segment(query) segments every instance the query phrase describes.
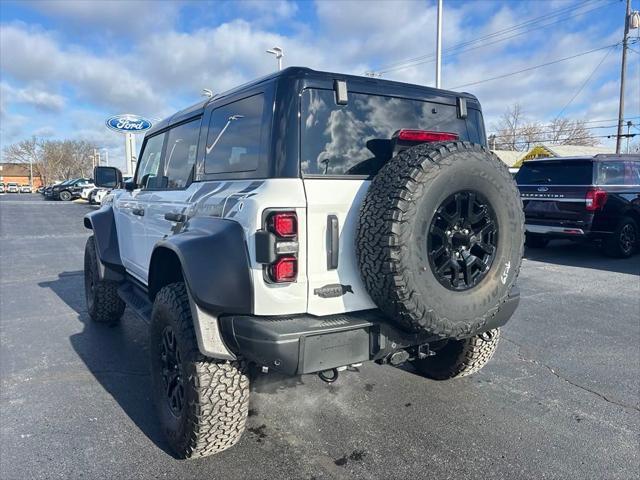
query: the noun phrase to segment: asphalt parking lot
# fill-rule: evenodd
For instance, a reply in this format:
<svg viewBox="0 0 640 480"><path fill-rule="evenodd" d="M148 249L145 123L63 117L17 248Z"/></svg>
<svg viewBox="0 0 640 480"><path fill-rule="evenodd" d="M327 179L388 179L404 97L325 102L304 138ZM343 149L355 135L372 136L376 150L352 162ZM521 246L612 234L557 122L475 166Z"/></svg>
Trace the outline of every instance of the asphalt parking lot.
<svg viewBox="0 0 640 480"><path fill-rule="evenodd" d="M545 250L526 252L519 283L523 295L520 308L505 330L495 359L477 376L450 382L427 381L407 370L369 365L342 375L336 384L327 385L314 376L290 379L262 376L254 383L248 428L239 445L215 457L180 462L169 455L151 407L145 325L128 312L118 328L89 324L83 293L83 248L88 235L80 219L91 207L81 204L43 201L40 195L1 195L0 200L0 479L91 478L323 479L327 478L550 479L632 479L640 469L640 255L630 260L610 260L590 246L555 243Z"/></svg>

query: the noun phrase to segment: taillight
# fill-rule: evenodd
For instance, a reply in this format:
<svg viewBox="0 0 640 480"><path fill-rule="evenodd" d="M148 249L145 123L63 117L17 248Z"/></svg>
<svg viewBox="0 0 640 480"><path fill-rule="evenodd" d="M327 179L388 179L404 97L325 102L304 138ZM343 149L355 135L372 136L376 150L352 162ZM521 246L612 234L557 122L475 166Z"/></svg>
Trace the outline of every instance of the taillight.
<svg viewBox="0 0 640 480"><path fill-rule="evenodd" d="M420 130L402 129L397 133L397 138L402 141L423 142L430 142L451 141L456 140L459 138L458 134L446 132L439 132Z"/></svg>
<svg viewBox="0 0 640 480"><path fill-rule="evenodd" d="M297 274L297 258L292 256L285 256L279 258L269 267L271 279L276 283L291 282L295 281Z"/></svg>
<svg viewBox="0 0 640 480"><path fill-rule="evenodd" d="M596 188L594 189L589 189L586 194L585 201L586 199L586 211L596 211L601 210L604 206L607 200L607 192L600 189Z"/></svg>
<svg viewBox="0 0 640 480"><path fill-rule="evenodd" d="M293 211L273 211L266 216L264 225L265 229L256 233L256 260L264 264L265 279L269 282L278 283L296 282L298 270L298 223L297 214Z"/></svg>
<svg viewBox="0 0 640 480"><path fill-rule="evenodd" d="M297 217L295 212L276 212L269 217L270 221L270 228L277 236L285 238L291 238L297 236Z"/></svg>

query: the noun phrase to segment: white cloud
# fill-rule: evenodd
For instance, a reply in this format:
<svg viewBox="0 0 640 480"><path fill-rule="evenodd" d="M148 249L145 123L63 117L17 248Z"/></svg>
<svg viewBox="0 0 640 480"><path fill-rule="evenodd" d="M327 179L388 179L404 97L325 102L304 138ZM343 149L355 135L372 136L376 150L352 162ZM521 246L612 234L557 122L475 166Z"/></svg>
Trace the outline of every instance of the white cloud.
<svg viewBox="0 0 640 480"><path fill-rule="evenodd" d="M15 103L26 104L32 106L41 111L58 112L62 110L65 104L65 99L63 96L45 91L35 87L31 87L19 89L14 88L5 83L1 83L0 88L2 92L2 97L3 109L5 104Z"/></svg>
<svg viewBox="0 0 640 480"><path fill-rule="evenodd" d="M64 21L74 29L87 32L99 27L101 33L111 35L121 35L129 37L143 34L150 30L164 30L172 27L181 3L176 1L123 0L32 0L27 3L37 11Z"/></svg>
<svg viewBox="0 0 640 480"><path fill-rule="evenodd" d="M49 31L19 23L0 25L0 64L4 81L13 86L12 98L42 109L65 110L62 118L70 130L108 146L112 140L102 125L107 114L129 112L161 118L199 98L202 87L220 92L274 70L275 60L263 51L277 44L285 49L284 63L332 71L360 74L367 70L435 51L435 10L433 2L318 2L315 7L317 23L304 25L299 6L291 1L248 1L198 5L204 13L214 16L233 12L226 22L188 31L175 27L181 4L168 2L130 2L37 2L33 7L75 29L130 37L133 26L145 36L132 37L130 47L94 49L82 44L84 32L68 43L63 40L61 31ZM597 22L588 22L585 28L568 31L575 26L572 22L531 32L488 47L445 57L443 77L444 87L474 82L615 42L619 32L602 32ZM481 98L488 126L511 103L519 102L533 119L547 121L568 101L603 56L597 53L522 74L465 88ZM444 48L499 30L549 10L566 7L562 2L555 6L533 2L527 4L480 2L463 3L446 3L444 22ZM567 111L576 116L615 117L615 85L610 72L618 68L618 51L606 60ZM432 86L435 64L424 63L385 74L385 78ZM5 117L10 102L3 86L0 110ZM87 104L92 110L80 121L76 103ZM637 102L630 101L626 110L637 108Z"/></svg>

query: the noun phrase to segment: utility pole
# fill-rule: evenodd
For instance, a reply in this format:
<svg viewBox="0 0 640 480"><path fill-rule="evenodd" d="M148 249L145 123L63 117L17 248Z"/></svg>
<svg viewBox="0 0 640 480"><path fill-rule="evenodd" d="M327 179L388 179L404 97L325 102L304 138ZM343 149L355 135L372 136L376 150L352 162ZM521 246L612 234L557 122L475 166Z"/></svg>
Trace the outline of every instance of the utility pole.
<svg viewBox="0 0 640 480"><path fill-rule="evenodd" d="M626 5L625 21L623 42L622 43L622 55L621 70L620 85L619 108L616 143L616 154L620 154L622 139L622 133L624 117L624 99L625 85L626 63L626 58L628 41L629 25L631 14L631 0L627 0Z"/></svg>
<svg viewBox="0 0 640 480"><path fill-rule="evenodd" d="M628 120L626 125L627 125L626 152L628 154L630 153L629 148L629 142L631 137L630 133L630 129L633 124L630 120Z"/></svg>
<svg viewBox="0 0 640 480"><path fill-rule="evenodd" d="M437 5L437 26L436 49L436 88L441 88L441 67L442 47L441 43L442 31L442 11L443 7L442 0L438 0Z"/></svg>

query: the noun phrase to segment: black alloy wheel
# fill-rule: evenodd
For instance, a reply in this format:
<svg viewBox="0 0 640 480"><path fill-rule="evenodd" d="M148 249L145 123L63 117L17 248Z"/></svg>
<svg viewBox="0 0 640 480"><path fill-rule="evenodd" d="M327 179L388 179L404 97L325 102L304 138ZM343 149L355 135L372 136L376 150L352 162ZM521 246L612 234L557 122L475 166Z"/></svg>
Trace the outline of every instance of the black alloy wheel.
<svg viewBox="0 0 640 480"><path fill-rule="evenodd" d="M620 248L623 254L628 255L631 253L637 241L637 236L636 232L635 227L632 223L626 223L622 228L620 232L619 238Z"/></svg>
<svg viewBox="0 0 640 480"><path fill-rule="evenodd" d="M178 418L181 414L184 406L185 392L181 362L181 357L174 330L170 326L166 326L163 331L160 347L162 370L162 377L167 400L169 408L172 414Z"/></svg>
<svg viewBox="0 0 640 480"><path fill-rule="evenodd" d="M479 284L489 271L494 260L497 248L498 228L495 212L485 197L480 193L469 190L456 192L445 199L437 209L430 225L427 238L427 249L430 266L435 277L443 286L451 290L460 291L468 290Z"/></svg>

